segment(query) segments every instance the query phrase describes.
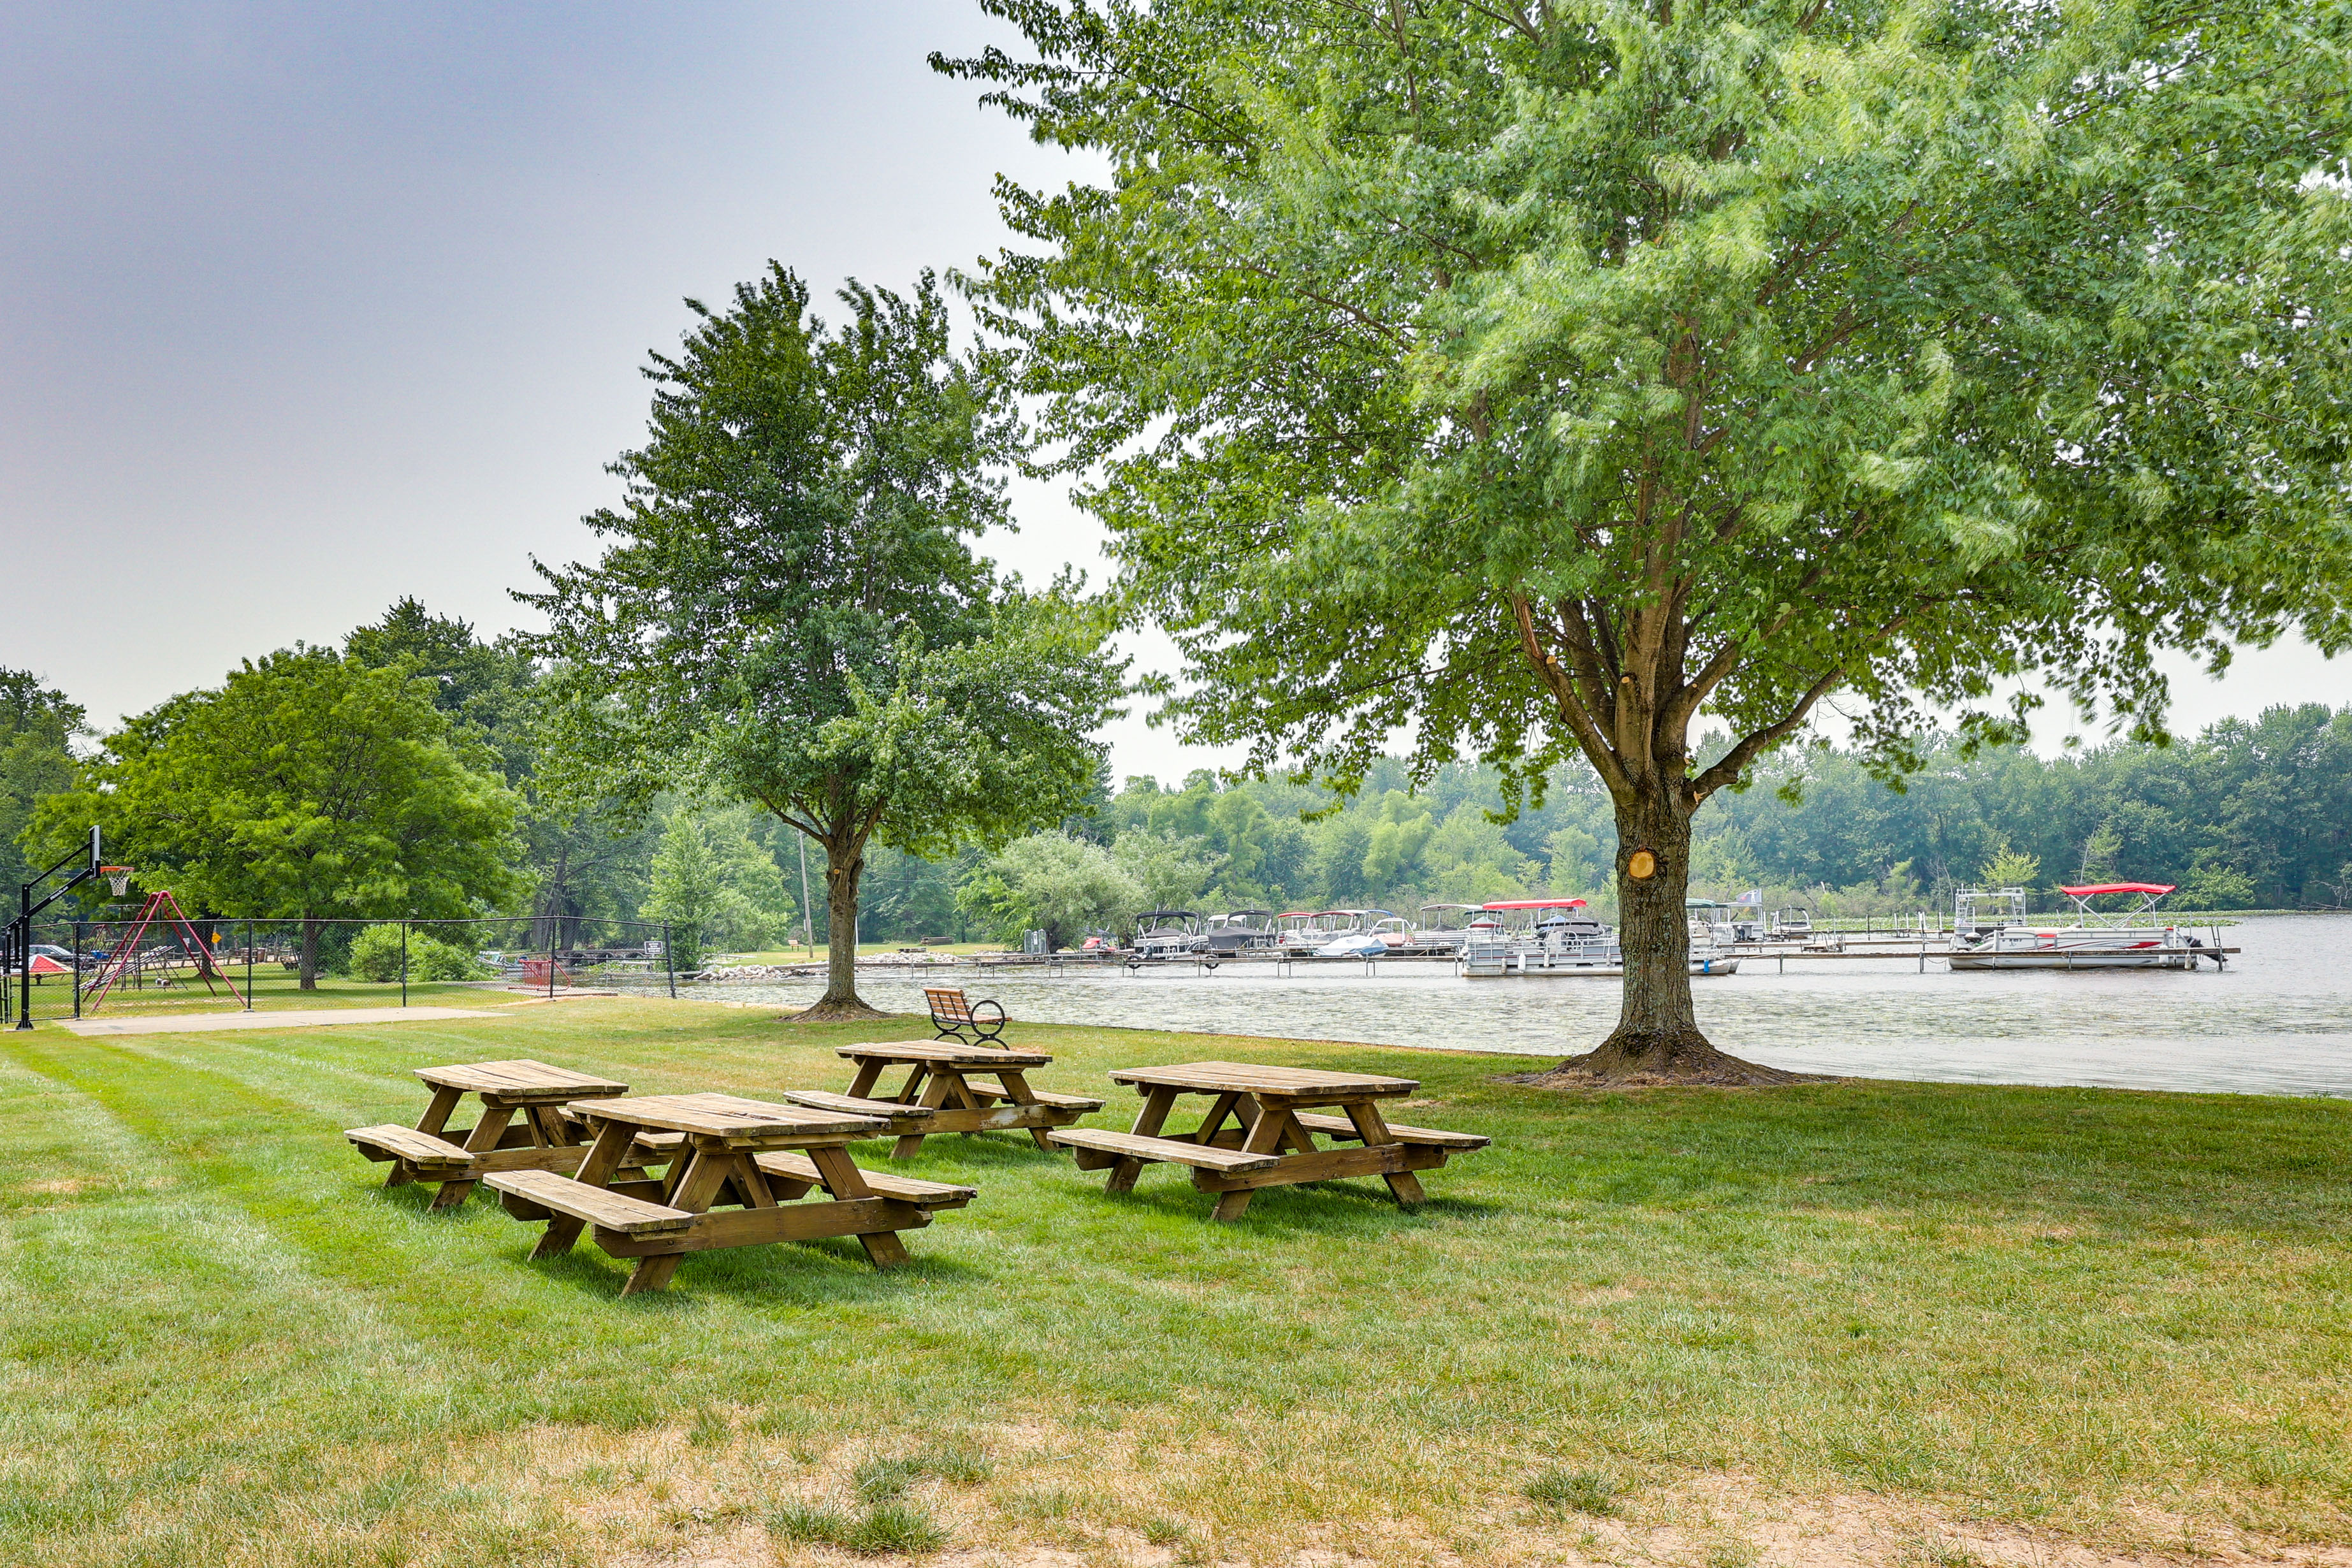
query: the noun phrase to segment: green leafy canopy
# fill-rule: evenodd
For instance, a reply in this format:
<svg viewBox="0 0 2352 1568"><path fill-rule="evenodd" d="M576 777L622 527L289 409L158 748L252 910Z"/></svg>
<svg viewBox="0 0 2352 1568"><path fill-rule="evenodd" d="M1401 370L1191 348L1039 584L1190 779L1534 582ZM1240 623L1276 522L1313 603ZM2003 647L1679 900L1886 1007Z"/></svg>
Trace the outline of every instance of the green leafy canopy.
<svg viewBox="0 0 2352 1568"><path fill-rule="evenodd" d="M966 279L993 326L1022 346L1025 381L1074 468L1101 465L1086 500L1113 529L1131 607L1175 633L1194 682L1169 704L1192 734L1353 780L1402 728L1423 775L1465 748L1530 780L1580 751L1621 800L1667 795L1686 814L1843 690L1880 764L1899 771L1937 705L1978 740L2018 734L2031 704L1994 694L2033 675L2157 735L2167 698L2155 654L2185 647L2213 662L2294 626L2329 651L2352 644L2346 493L2347 8L2342 0L2250 0L2230 6L2116 0L1586 0L1582 3L982 0L1034 49L934 64L979 81L1042 140L1107 153L1112 176L1055 193L999 190L1024 244ZM1689 723L1704 710L1733 725L1737 743L1710 767L1690 765Z"/></svg>
<svg viewBox="0 0 2352 1568"><path fill-rule="evenodd" d="M74 789L46 796L36 809L34 829L50 846L71 846L95 823L104 827L110 856L136 867L143 888L173 887L190 910L254 916L459 918L479 913L514 893L516 798L499 779L490 751L436 710L426 684L400 668L374 669L325 649L299 647L245 663L219 687L177 695L109 736Z"/></svg>
<svg viewBox="0 0 2352 1568"><path fill-rule="evenodd" d="M928 273L910 298L852 283L840 293L850 316L837 330L810 314L805 285L774 263L721 313L702 307L678 356L656 355L646 373L656 384L649 442L613 465L628 487L625 504L587 520L611 544L594 564L541 570L547 591L520 596L550 615L543 650L564 661L569 700L555 727L549 767L619 779L641 795L674 783L761 805L825 847L835 975L828 1000L846 1000L858 876L869 838L918 854L941 855L969 838L996 843L1073 811L1093 785L1104 750L1092 737L1124 689L1124 667L1104 654L1107 615L1079 600L1074 581L1035 593L995 575L971 541L1010 522L1002 478L1024 444L997 360L953 352L946 305Z"/></svg>

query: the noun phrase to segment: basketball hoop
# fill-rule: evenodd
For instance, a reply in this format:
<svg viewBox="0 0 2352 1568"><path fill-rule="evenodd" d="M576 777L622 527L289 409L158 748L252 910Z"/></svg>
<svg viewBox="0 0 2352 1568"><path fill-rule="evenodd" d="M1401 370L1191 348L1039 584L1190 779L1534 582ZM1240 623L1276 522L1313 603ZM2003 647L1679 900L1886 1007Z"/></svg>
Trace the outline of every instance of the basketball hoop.
<svg viewBox="0 0 2352 1568"><path fill-rule="evenodd" d="M126 896L133 871L132 868L125 866L102 866L98 868L108 881L115 897L120 898Z"/></svg>

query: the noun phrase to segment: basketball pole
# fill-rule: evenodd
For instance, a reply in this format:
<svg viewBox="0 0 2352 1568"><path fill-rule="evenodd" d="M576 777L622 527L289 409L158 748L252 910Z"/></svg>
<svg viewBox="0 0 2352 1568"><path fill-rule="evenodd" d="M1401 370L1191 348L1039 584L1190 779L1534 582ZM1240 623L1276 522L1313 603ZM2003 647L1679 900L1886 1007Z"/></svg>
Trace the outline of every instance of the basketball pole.
<svg viewBox="0 0 2352 1568"><path fill-rule="evenodd" d="M16 937L13 943L19 966L17 1030L32 1029L32 918L82 882L99 875L102 858L101 829L95 824L90 827L86 864L37 904L33 900L33 889L70 865L77 857L68 855L19 887L20 913L14 923ZM79 978L78 963L74 980L78 1016L79 1001ZM5 974L0 974L0 984L5 984Z"/></svg>

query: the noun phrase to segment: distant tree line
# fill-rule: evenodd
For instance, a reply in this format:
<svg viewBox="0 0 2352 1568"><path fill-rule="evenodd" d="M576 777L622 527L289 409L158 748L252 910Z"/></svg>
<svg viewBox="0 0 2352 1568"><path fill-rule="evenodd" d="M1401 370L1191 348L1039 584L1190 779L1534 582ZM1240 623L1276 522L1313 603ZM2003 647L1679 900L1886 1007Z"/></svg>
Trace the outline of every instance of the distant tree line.
<svg viewBox="0 0 2352 1568"><path fill-rule="evenodd" d="M1871 775L1858 753L1826 745L1782 753L1701 822L1692 849L1692 893L1728 900L1753 890L1769 905L1804 904L1817 913L1855 917L1947 910L1958 886L2024 885L2050 908L2061 884L2126 879L2178 884L2179 909L2337 908L2352 905L2352 712L2310 703L2222 721L2170 746L2125 742L2046 759L2017 747L1968 752L1948 736L1930 742L1919 772L1895 788ZM1576 895L1613 914L1614 821L1610 801L1588 770L1570 765L1551 774L1542 798L1506 823L1497 775L1469 764L1444 768L1425 790L1409 794L1403 761L1378 761L1354 797L1276 782L1226 785L1204 770L1172 786L1135 776L1093 816L981 861L961 879L964 912L996 935L1116 928L1143 909L1381 907L1410 914L1422 903Z"/></svg>
<svg viewBox="0 0 2352 1568"><path fill-rule="evenodd" d="M820 858L804 885L798 837L762 810L670 791L635 803L551 789L540 774L546 714L566 678L510 637L490 640L405 598L333 649L302 649L260 660L215 691L175 698L81 761L82 710L26 672L0 671L0 889L9 889L80 830L110 766L222 709L231 689L272 690L268 723L336 725L426 757L415 792L444 816L461 802L493 853L412 836L400 849L414 875L369 884L346 837L333 876L306 881L289 860L264 866L283 885L311 887L319 915L489 912L536 916L560 944L610 918L673 922L685 958L783 948L827 927ZM1878 781L1852 752L1821 746L1784 752L1706 819L1693 846L1693 892L1728 900L1748 890L1834 915L1947 909L1955 886L2125 879L2179 883L2180 907L2352 908L2352 711L2307 703L2224 721L2169 746L2124 742L2047 758L2010 747L1968 754L1945 739L1899 789ZM877 845L869 854L860 921L866 942L1013 939L1038 928L1064 945L1152 908L1384 907L1409 913L1423 902L1578 895L1610 911L1615 831L1609 800L1587 770L1566 766L1508 823L1496 774L1465 763L1411 793L1402 760L1382 759L1352 797L1281 781L1228 783L1204 769L1173 784L1131 775L1114 792L1107 776L1061 826L988 855L971 847L930 860ZM121 854L226 912L245 913L262 888L207 869L193 841L175 845L151 822L109 826ZM284 815L234 821L235 780L199 769L163 784L230 810L202 824L248 861L262 822L294 830Z"/></svg>

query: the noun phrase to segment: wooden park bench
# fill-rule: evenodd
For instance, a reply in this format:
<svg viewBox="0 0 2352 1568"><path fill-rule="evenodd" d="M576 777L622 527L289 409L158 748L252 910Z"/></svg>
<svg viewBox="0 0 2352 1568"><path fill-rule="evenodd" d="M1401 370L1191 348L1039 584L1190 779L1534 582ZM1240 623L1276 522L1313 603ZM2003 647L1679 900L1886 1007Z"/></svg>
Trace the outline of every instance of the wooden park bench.
<svg viewBox="0 0 2352 1568"><path fill-rule="evenodd" d="M565 1102L626 1095L627 1086L527 1058L415 1068L415 1075L434 1089L433 1096L415 1127L385 1124L345 1130L345 1138L368 1160L393 1163L384 1184L393 1188L413 1182L438 1184L433 1208L446 1209L460 1205L480 1179L491 1173L532 1170L567 1173L578 1167L587 1150L577 1126L561 1112ZM472 1129L450 1129L446 1124L465 1095L478 1095L483 1110Z"/></svg>
<svg viewBox="0 0 2352 1568"><path fill-rule="evenodd" d="M961 987L925 987L925 993L937 1038L951 1038L975 1045L996 1044L1007 1020L1003 1007L991 998L975 1004L969 1001ZM994 1009L993 1018L981 1016L977 1008Z"/></svg>

